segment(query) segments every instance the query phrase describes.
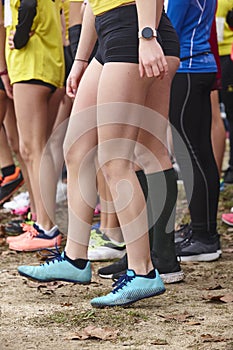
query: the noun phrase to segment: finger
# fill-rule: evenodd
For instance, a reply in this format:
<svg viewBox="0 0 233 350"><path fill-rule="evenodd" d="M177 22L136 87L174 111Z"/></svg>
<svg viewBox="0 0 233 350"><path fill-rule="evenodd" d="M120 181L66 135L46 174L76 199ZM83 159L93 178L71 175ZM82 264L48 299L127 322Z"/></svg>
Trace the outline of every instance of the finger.
<svg viewBox="0 0 233 350"><path fill-rule="evenodd" d="M163 55L162 60L162 62L164 69L165 74L168 74L168 65L165 57Z"/></svg>
<svg viewBox="0 0 233 350"><path fill-rule="evenodd" d="M152 73L154 77L159 78L161 73L157 64L153 64L155 65L152 65Z"/></svg>
<svg viewBox="0 0 233 350"><path fill-rule="evenodd" d="M153 69L153 68L151 64L144 64L144 66L145 72L147 77L149 78L154 76Z"/></svg>
<svg viewBox="0 0 233 350"><path fill-rule="evenodd" d="M70 78L68 77L66 84L66 93L70 98L71 96L72 98L73 94L70 83Z"/></svg>
<svg viewBox="0 0 233 350"><path fill-rule="evenodd" d="M141 78L145 77L144 76L144 68L142 63L140 60L139 65L139 73Z"/></svg>

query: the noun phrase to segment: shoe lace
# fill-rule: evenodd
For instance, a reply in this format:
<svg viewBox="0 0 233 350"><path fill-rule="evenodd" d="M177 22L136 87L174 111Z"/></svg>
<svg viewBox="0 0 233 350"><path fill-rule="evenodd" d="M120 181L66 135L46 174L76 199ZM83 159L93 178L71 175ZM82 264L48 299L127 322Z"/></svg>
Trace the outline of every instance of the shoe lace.
<svg viewBox="0 0 233 350"><path fill-rule="evenodd" d="M40 233L39 230L38 230L33 226L26 223L22 223L21 226L23 230L23 231L28 233L28 237L35 237Z"/></svg>
<svg viewBox="0 0 233 350"><path fill-rule="evenodd" d="M175 232L175 236L182 237L180 238L185 238L191 236L192 231L192 227L191 224L182 224L179 229Z"/></svg>
<svg viewBox="0 0 233 350"><path fill-rule="evenodd" d="M42 257L46 257L46 260L44 264L41 265L43 265L47 264L48 265L51 263L55 263L53 262L58 261L60 262L66 259L62 256L58 248L57 244L55 244L55 249L51 249L47 248L44 249L39 251L39 253L41 256ZM45 253L46 252L48 253Z"/></svg>
<svg viewBox="0 0 233 350"><path fill-rule="evenodd" d="M113 287L117 287L113 289L112 293L115 294L118 290L123 288L125 286L130 282L131 282L132 278L133 280L135 276L129 276L126 274L125 274L120 277L119 278L112 286Z"/></svg>

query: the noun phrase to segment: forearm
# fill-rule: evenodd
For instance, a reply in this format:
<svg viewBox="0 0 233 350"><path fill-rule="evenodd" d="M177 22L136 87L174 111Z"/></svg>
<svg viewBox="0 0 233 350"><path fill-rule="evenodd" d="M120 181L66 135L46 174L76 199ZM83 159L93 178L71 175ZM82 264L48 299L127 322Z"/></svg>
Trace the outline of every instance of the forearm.
<svg viewBox="0 0 233 350"><path fill-rule="evenodd" d="M16 31L14 37L14 44L16 49L20 49L26 45L30 37L30 34L33 21L35 16L36 16L36 12L37 0L21 0L19 9L18 14L18 23L16 27Z"/></svg>
<svg viewBox="0 0 233 350"><path fill-rule="evenodd" d="M71 0L69 7L69 27L71 27L75 25L80 24L82 23L83 13L83 3L81 2L72 2Z"/></svg>
<svg viewBox="0 0 233 350"><path fill-rule="evenodd" d="M88 60L91 54L96 42L97 38L97 34L95 28L95 17L93 13L89 4L87 4L84 13L83 21L82 25L82 29L80 38L77 51L75 56L76 58Z"/></svg>
<svg viewBox="0 0 233 350"><path fill-rule="evenodd" d="M5 31L4 24L3 13L2 4L0 1L0 72L2 72L6 69L5 52Z"/></svg>
<svg viewBox="0 0 233 350"><path fill-rule="evenodd" d="M157 28L159 23L162 11L164 1L162 0L136 0L137 11L138 15L138 21L139 29L141 29L145 27Z"/></svg>

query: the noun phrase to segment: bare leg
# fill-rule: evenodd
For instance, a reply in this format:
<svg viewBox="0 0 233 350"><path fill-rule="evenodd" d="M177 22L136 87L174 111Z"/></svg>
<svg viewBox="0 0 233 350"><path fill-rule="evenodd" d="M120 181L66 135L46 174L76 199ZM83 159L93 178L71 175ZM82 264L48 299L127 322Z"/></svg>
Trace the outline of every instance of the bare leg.
<svg viewBox="0 0 233 350"><path fill-rule="evenodd" d="M50 230L54 226L53 217L50 218L44 206L40 188L40 170L42 155L48 139L48 122L49 118L48 109L49 100L51 96L50 89L43 86L19 83L20 84L14 84L13 91L14 89L14 101L19 133L20 147L21 154L24 160L29 176L35 202L37 217L37 222L46 230ZM54 185L51 182L51 193ZM44 172L49 171L49 166ZM48 166L51 162L48 158Z"/></svg>
<svg viewBox="0 0 233 350"><path fill-rule="evenodd" d="M87 259L87 251L90 233L90 229L93 217L93 212L96 202L96 172L94 162L96 154L95 150L97 143L96 120L96 101L98 82L103 67L94 59L88 67L81 81L74 103L64 144L64 151L67 168L68 202L68 210L69 218L67 242L65 249L67 256L72 259L81 258ZM82 195L82 188L86 191L84 199ZM88 155L90 150L93 150L92 154ZM82 165L82 172L79 172ZM82 163L85 158L85 164ZM81 173L81 178L78 177Z"/></svg>
<svg viewBox="0 0 233 350"><path fill-rule="evenodd" d="M31 213L33 213L34 218L36 215L34 200L33 196L29 177L27 171L27 169L21 156L19 149L19 137L17 127L15 114L13 102L10 100L8 100L6 116L4 121L4 125L6 130L7 139L10 145L12 150L15 154L20 165L29 194L30 198L30 205Z"/></svg>
<svg viewBox="0 0 233 350"><path fill-rule="evenodd" d="M13 159L11 150L9 146L8 142L4 128L1 128L0 135L0 150L1 148L0 157L0 164L1 168L6 167L15 163Z"/></svg>
<svg viewBox="0 0 233 350"><path fill-rule="evenodd" d="M98 98L98 133L100 145L99 154L99 161L110 189L117 214L122 230L125 241L127 245L128 263L129 268L134 269L136 273L144 275L151 271L153 267L150 257L150 251L147 227L147 216L145 208L145 200L134 170L133 161L133 155L136 141L138 136L140 117L135 110L132 112L128 102L143 105L146 98L146 93L151 83L149 79L140 79L138 72L138 66L134 64L125 64L109 63L104 66L99 85ZM108 123L110 116L114 126ZM134 86L133 92L130 86ZM120 104L113 104L116 102L120 102ZM123 203L126 205L122 208ZM137 221L137 225L133 224Z"/></svg>
<svg viewBox="0 0 233 350"><path fill-rule="evenodd" d="M117 242L122 242L123 240L122 232L119 223L115 210L112 199L111 193L104 177L101 169L100 169L97 174L98 184L98 192L100 196L101 211L100 224L100 231L104 232L109 238Z"/></svg>

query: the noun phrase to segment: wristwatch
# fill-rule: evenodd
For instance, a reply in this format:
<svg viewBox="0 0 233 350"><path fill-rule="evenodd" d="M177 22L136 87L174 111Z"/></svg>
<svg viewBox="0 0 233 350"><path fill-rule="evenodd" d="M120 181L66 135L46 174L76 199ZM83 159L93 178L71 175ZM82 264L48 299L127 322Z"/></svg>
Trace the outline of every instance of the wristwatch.
<svg viewBox="0 0 233 350"><path fill-rule="evenodd" d="M157 30L153 28L149 27L145 27L138 32L138 36L139 40L141 38L147 39L145 40L150 40L154 37L158 38L157 37Z"/></svg>

